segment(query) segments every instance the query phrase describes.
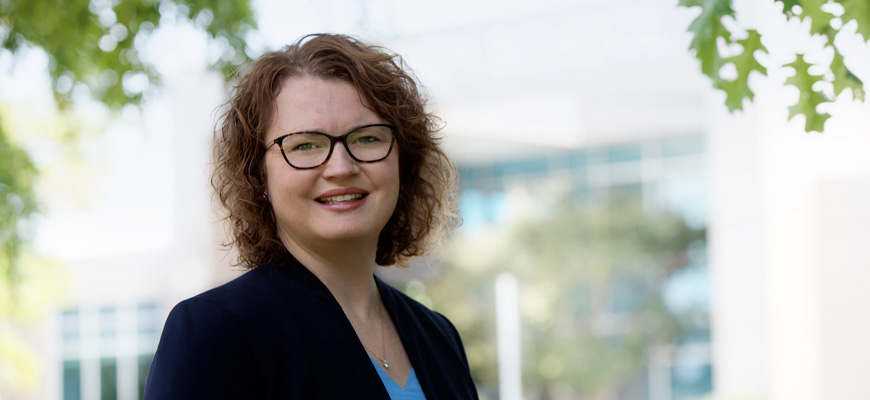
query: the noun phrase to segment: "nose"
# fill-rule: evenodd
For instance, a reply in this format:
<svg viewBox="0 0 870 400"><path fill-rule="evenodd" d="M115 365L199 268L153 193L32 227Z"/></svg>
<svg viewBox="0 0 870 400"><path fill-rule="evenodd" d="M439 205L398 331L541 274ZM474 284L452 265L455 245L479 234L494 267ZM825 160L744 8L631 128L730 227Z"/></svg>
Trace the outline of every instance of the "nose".
<svg viewBox="0 0 870 400"><path fill-rule="evenodd" d="M324 166L323 176L328 179L341 178L354 175L359 172L359 167L355 160L350 155L345 147L342 143L336 143L333 149L333 152L327 161Z"/></svg>

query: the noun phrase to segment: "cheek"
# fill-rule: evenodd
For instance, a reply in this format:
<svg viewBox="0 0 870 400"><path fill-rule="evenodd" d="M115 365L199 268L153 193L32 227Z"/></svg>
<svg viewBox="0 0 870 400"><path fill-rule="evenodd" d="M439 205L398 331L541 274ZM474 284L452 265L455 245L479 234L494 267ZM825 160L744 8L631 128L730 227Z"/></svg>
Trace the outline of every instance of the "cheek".
<svg viewBox="0 0 870 400"><path fill-rule="evenodd" d="M279 167L274 156L267 154L264 158L261 166L264 176L264 181L267 187L270 187L273 179L280 171Z"/></svg>
<svg viewBox="0 0 870 400"><path fill-rule="evenodd" d="M266 190L270 195L277 191L276 183L280 180L280 171L276 169L272 162L265 162L264 165L264 170Z"/></svg>
<svg viewBox="0 0 870 400"><path fill-rule="evenodd" d="M296 193L300 193L308 177L304 172L294 170L285 163L283 159L271 160L266 163L265 173L266 177L265 183L267 191L273 203L277 200L284 198L286 199L288 194Z"/></svg>

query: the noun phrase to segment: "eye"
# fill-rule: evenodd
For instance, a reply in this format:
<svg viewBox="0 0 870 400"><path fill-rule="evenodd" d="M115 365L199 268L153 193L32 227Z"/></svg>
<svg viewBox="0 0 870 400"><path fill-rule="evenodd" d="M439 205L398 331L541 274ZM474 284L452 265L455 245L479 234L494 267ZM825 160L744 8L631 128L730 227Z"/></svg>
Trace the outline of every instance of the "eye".
<svg viewBox="0 0 870 400"><path fill-rule="evenodd" d="M284 139L282 148L289 152L298 153L315 151L319 151L329 147L329 139L322 135L318 134L301 133L290 135Z"/></svg>
<svg viewBox="0 0 870 400"><path fill-rule="evenodd" d="M360 128L352 133L348 137L348 144L355 146L379 146L387 144L391 141L392 132L389 127L379 125Z"/></svg>
<svg viewBox="0 0 870 400"><path fill-rule="evenodd" d="M365 144L376 143L382 140L382 139L376 136L372 135L364 135L366 136L361 136L354 139L353 143Z"/></svg>
<svg viewBox="0 0 870 400"><path fill-rule="evenodd" d="M293 145L292 149L290 150L294 152L301 151L299 152L305 151L318 150L321 146L316 143L312 142L304 142L306 143L301 143Z"/></svg>

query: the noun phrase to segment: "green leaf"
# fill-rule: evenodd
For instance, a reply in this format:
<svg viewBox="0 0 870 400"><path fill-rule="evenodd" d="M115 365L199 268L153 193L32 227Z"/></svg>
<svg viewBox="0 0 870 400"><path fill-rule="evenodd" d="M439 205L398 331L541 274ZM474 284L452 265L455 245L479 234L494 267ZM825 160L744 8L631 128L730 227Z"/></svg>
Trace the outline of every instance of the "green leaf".
<svg viewBox="0 0 870 400"><path fill-rule="evenodd" d="M825 34L826 29L830 28L830 22L834 15L822 10L821 6L829 2L826 0L775 0L783 4L783 13L789 18L797 18L803 22L808 16L811 21L810 32L813 34ZM795 15L792 9L796 6L800 6L802 10L800 15Z"/></svg>
<svg viewBox="0 0 870 400"><path fill-rule="evenodd" d="M852 89L853 97L858 100L864 101L864 93L863 82L856 76L845 66L843 57L835 47L834 52L834 57L830 67L834 75L833 85L835 95L838 96L842 93L844 89L848 88Z"/></svg>
<svg viewBox="0 0 870 400"><path fill-rule="evenodd" d="M802 21L809 17L811 21L810 30L811 34L825 34L826 29L830 26L830 22L834 15L822 10L822 5L826 4L829 0L801 0L800 4L803 10L800 19Z"/></svg>
<svg viewBox="0 0 870 400"><path fill-rule="evenodd" d="M818 113L817 106L829 100L820 92L813 90L812 86L817 82L821 81L823 77L820 75L810 75L809 70L810 64L804 61L803 54L797 54L796 60L789 64L783 66L795 68L795 74L787 79L785 84L794 86L799 90L800 94L798 102L789 108L789 121L798 114L802 114L806 117L805 132L815 131L823 133L825 121L831 116L826 113Z"/></svg>
<svg viewBox="0 0 870 400"><path fill-rule="evenodd" d="M834 29L829 25L823 30L822 34L827 40L827 41L824 46L834 47L834 41L836 36L839 32L839 30Z"/></svg>
<svg viewBox="0 0 870 400"><path fill-rule="evenodd" d="M731 43L730 33L722 23L722 17L727 16L734 16L734 12L731 6L731 0L680 0L679 6L686 7L701 7L701 14L689 25L688 32L695 34L689 48L695 51L696 55L701 64L701 71L715 82L720 80L718 71L722 64L717 45L718 38L723 38L726 43Z"/></svg>
<svg viewBox="0 0 870 400"><path fill-rule="evenodd" d="M803 22L808 16L811 21L810 32L813 34L825 34L825 30L830 27L830 22L834 15L822 10L822 6L828 2L828 0L775 0L783 4L783 13L789 18L797 18ZM802 11L800 15L795 15L793 8L800 5Z"/></svg>
<svg viewBox="0 0 870 400"><path fill-rule="evenodd" d="M857 32L862 35L865 41L870 41L870 1L866 0L834 0L843 6L844 12L841 18L844 25L854 20L858 23Z"/></svg>
<svg viewBox="0 0 870 400"><path fill-rule="evenodd" d="M785 14L789 18L794 16L792 9L795 7L793 6L799 5L799 0L777 0L774 2L779 2L783 4L783 14Z"/></svg>
<svg viewBox="0 0 870 400"><path fill-rule="evenodd" d="M737 71L737 78L733 81L729 81L721 80L715 84L716 87L726 92L726 104L730 112L737 110L742 110L742 106L743 100L747 98L751 101L755 95L749 87L748 81L750 73L754 71L766 76L767 72L766 68L759 63L754 56L756 51L768 52L766 48L761 41L761 35L755 30L748 30L748 38L736 41L744 48L741 54L724 59L725 63L733 63Z"/></svg>

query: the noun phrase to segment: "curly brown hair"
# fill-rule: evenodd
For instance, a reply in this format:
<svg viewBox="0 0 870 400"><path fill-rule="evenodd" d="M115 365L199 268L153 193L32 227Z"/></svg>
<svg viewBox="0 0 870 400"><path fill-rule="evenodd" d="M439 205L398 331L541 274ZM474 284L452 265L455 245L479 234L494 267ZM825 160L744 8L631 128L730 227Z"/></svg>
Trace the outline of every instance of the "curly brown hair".
<svg viewBox="0 0 870 400"><path fill-rule="evenodd" d="M265 169L263 163L265 134L273 118L276 98L285 80L295 76L307 76L325 79L337 79L351 83L364 98L373 111L388 123L397 126L397 143L399 151L400 191L396 209L379 236L376 258L377 265L406 265L411 257L422 255L438 242L444 233L459 220L456 211L455 173L452 165L440 147L440 139L435 134L439 128L439 119L425 110L426 97L401 57L383 48L366 44L349 36L329 34L306 35L282 50L264 54L251 64L231 93L227 108L215 132L214 167L211 183L220 202L226 210L229 238L224 245L237 247L239 255L235 265L248 268L279 262L287 253L279 238L274 213L267 197Z"/></svg>

